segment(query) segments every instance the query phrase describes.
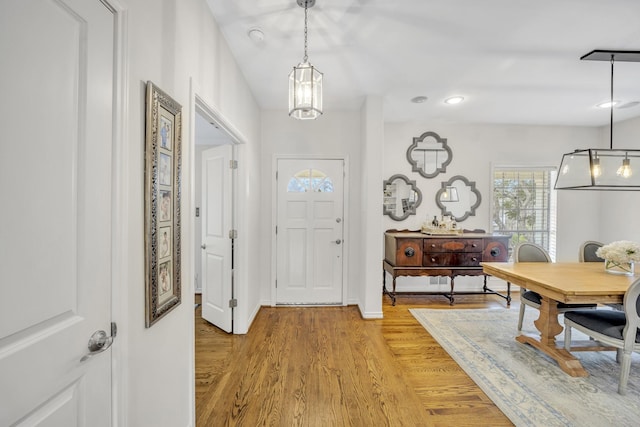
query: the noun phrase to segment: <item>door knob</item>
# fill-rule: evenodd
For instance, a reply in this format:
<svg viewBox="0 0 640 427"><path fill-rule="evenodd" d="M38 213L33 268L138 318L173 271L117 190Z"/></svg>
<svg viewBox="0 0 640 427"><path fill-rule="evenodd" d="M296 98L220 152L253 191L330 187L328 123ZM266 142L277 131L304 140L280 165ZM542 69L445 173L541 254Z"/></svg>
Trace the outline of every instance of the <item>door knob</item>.
<svg viewBox="0 0 640 427"><path fill-rule="evenodd" d="M84 356L80 359L80 362L84 362L95 355L105 351L112 345L114 339L117 334L117 329L116 325L113 321L111 324L111 336L107 336L107 334L104 330L100 330L93 333L90 338L87 345L89 353Z"/></svg>
<svg viewBox="0 0 640 427"><path fill-rule="evenodd" d="M341 239L338 239L334 242L337 244L341 244L342 243Z"/></svg>
<svg viewBox="0 0 640 427"><path fill-rule="evenodd" d="M201 247L202 249L206 249L207 245L206 247L206 244L202 244Z"/></svg>

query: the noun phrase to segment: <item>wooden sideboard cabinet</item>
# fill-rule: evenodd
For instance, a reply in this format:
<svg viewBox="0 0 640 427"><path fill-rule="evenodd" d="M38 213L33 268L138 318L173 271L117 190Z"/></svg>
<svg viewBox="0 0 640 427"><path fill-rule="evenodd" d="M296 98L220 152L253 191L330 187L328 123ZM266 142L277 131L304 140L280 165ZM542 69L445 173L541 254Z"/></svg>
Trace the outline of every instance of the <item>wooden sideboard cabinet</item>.
<svg viewBox="0 0 640 427"><path fill-rule="evenodd" d="M383 293L389 296L394 306L396 302L396 295L405 294L434 295L442 295L448 298L452 306L454 302L454 285L456 276L484 276L484 283L482 291L475 292L471 291L460 292L456 294L480 294L485 293L494 294L506 299L508 307L511 301L509 283L506 295L492 290L487 287L487 277L482 270L481 262L506 262L508 258L508 244L509 236L504 236L474 233L467 233L452 235L429 235L416 231L402 231L390 230L385 233L385 258L383 262ZM450 276L450 292L445 292L396 292L396 280L397 276ZM387 272L393 277L392 291L387 290L386 283Z"/></svg>

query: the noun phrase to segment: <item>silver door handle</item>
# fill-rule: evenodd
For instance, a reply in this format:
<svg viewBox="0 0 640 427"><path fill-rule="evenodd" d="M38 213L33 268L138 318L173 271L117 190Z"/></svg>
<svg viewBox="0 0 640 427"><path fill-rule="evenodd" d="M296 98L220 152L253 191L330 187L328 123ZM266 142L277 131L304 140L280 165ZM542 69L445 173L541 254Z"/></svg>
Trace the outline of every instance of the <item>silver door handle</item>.
<svg viewBox="0 0 640 427"><path fill-rule="evenodd" d="M89 350L89 353L83 356L80 360L80 362L84 362L95 355L105 351L112 345L114 339L117 334L117 329L116 325L113 321L111 324L111 336L107 336L107 334L104 330L100 330L93 333L88 342L87 346Z"/></svg>
<svg viewBox="0 0 640 427"><path fill-rule="evenodd" d="M337 244L341 244L342 242L342 240L340 239L338 239L334 242Z"/></svg>
<svg viewBox="0 0 640 427"><path fill-rule="evenodd" d="M201 247L202 249L206 249L207 245L206 247L206 244L202 244Z"/></svg>

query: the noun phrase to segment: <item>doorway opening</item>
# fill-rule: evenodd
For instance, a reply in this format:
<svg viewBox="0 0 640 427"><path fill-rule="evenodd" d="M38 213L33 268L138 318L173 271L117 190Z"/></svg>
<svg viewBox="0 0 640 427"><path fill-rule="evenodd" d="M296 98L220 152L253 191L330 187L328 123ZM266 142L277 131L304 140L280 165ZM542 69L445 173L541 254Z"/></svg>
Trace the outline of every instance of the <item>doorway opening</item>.
<svg viewBox="0 0 640 427"><path fill-rule="evenodd" d="M202 318L228 333L233 333L234 286L233 282L234 211L235 165L234 154L235 150L233 138L225 132L214 112L196 96L194 126L194 191L195 205L194 238L194 290L197 300L202 306Z"/></svg>

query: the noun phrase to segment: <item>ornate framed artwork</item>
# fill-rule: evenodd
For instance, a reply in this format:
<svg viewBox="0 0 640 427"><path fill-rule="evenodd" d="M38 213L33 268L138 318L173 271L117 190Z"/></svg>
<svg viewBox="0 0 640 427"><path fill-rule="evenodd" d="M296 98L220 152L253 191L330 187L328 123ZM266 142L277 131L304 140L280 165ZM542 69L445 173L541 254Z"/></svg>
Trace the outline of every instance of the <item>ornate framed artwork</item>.
<svg viewBox="0 0 640 427"><path fill-rule="evenodd" d="M147 85L146 98L145 165L145 281L146 327L150 327L165 315L181 303L180 207L181 203L181 141L182 123L181 105L149 81Z"/></svg>

